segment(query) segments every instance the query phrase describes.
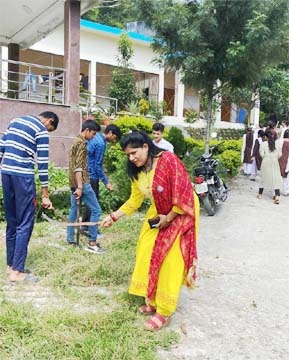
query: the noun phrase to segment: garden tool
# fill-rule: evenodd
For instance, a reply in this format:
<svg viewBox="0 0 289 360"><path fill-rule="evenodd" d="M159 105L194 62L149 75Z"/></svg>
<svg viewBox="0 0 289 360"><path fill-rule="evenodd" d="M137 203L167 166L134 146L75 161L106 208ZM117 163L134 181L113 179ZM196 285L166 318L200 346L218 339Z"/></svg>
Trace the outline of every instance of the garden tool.
<svg viewBox="0 0 289 360"><path fill-rule="evenodd" d="M64 227L71 226L76 227L87 226L91 226L98 225L101 223L99 222L64 222L52 219L48 215L43 212L41 216L42 216L43 219L49 222L54 223L57 225Z"/></svg>
<svg viewBox="0 0 289 360"><path fill-rule="evenodd" d="M76 222L79 223L80 221L80 199L77 199L76 202L77 215L77 219ZM76 245L79 246L80 232L80 227L77 227L76 234Z"/></svg>

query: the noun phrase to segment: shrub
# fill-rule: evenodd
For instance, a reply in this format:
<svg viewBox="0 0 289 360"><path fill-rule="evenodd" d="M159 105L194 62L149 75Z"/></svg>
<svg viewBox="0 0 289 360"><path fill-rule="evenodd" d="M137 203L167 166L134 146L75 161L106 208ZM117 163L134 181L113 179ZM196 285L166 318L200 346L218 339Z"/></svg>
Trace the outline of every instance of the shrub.
<svg viewBox="0 0 289 360"><path fill-rule="evenodd" d="M149 103L146 99L142 98L141 98L139 102L139 109L140 113L145 115L145 113L146 115L149 109Z"/></svg>
<svg viewBox="0 0 289 360"><path fill-rule="evenodd" d="M49 189L50 199L53 205L57 210L63 214L67 215L69 210L70 204L70 190L68 184L68 173L66 169L56 168L53 163L49 163L49 167L48 171L49 177ZM36 216L36 220L40 220L43 209L41 206L41 190L39 178L37 168L34 173L36 173L35 180L37 192L37 201ZM53 212L51 212L50 217L55 217Z"/></svg>
<svg viewBox="0 0 289 360"><path fill-rule="evenodd" d="M135 116L123 115L125 116L118 117L120 118L113 123L118 126L123 134L130 132L128 131L137 130L142 130L148 133L151 133L152 129L153 121L149 120L142 116Z"/></svg>
<svg viewBox="0 0 289 360"><path fill-rule="evenodd" d="M186 145L183 133L182 132L179 128L175 127L171 127L171 128L169 131L168 137L168 141L172 143L174 147L174 153L180 157L183 157L186 151Z"/></svg>
<svg viewBox="0 0 289 360"><path fill-rule="evenodd" d="M184 121L188 123L192 123L196 122L199 118L199 113L193 110L187 110L185 113L185 117Z"/></svg>
<svg viewBox="0 0 289 360"><path fill-rule="evenodd" d="M155 120L156 121L161 121L162 119L165 115L169 115L169 110L167 109L168 107L166 102L164 101L159 102L154 100L151 100L149 103L149 113Z"/></svg>
<svg viewBox="0 0 289 360"><path fill-rule="evenodd" d="M200 150L204 151L204 141L191 138L192 137L185 137L184 142L185 140L186 148L186 152L191 153L193 151L195 151L195 148L202 149Z"/></svg>
<svg viewBox="0 0 289 360"><path fill-rule="evenodd" d="M238 139L240 140L227 140L223 142L223 143L218 146L218 152L221 153L227 150L233 150L238 152L241 153L242 145L242 139Z"/></svg>
<svg viewBox="0 0 289 360"><path fill-rule="evenodd" d="M237 175L239 168L241 165L241 161L240 152L232 150L226 150L220 154L216 156L221 162L222 166L228 170L228 174L232 177Z"/></svg>
<svg viewBox="0 0 289 360"><path fill-rule="evenodd" d="M105 154L104 163L104 167L106 171L113 186L113 191L107 191L104 186L100 185L100 203L101 207L104 212L109 212L115 210L127 200L129 196L130 192L130 180L126 173L126 157L121 149L119 143L108 147Z"/></svg>

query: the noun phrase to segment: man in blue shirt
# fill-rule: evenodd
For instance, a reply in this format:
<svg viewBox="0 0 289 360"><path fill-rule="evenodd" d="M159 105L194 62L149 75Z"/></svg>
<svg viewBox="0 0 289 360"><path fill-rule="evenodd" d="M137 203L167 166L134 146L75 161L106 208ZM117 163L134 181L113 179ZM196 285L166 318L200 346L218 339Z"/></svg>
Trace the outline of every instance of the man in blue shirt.
<svg viewBox="0 0 289 360"><path fill-rule="evenodd" d="M30 239L34 224L36 201L36 192L34 176L34 169L36 157L37 161L42 197L41 203L44 208L51 209L52 204L49 198L48 187L49 132L56 130L59 120L57 115L52 112L46 111L37 116L23 116L13 119L10 123L0 142L0 155L1 171L5 216L7 224L6 233L7 271L9 275L9 280L13 282L26 281L34 281L37 279L27 272L25 268L25 262L27 257L28 245Z"/></svg>
<svg viewBox="0 0 289 360"><path fill-rule="evenodd" d="M112 123L105 128L104 133L98 132L93 139L90 140L87 145L88 159L88 165L89 171L90 183L98 199L99 199L99 180L101 180L105 186L107 190L112 191L112 185L106 175L103 168L103 161L106 148L107 142L115 142L119 140L121 136L120 128ZM83 218L83 222L89 221L90 215L90 211L86 206L85 214ZM82 231L86 231L86 229L82 227ZM98 234L98 238L100 238L102 234Z"/></svg>

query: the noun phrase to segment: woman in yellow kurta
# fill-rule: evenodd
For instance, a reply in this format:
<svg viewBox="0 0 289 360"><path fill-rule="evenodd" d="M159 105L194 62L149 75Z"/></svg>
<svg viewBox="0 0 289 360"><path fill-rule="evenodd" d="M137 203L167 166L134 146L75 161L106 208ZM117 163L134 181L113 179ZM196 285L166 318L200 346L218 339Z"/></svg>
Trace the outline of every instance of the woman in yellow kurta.
<svg viewBox="0 0 289 360"><path fill-rule="evenodd" d="M154 315L144 323L147 330L158 330L168 324L170 317L176 310L181 285L185 282L188 286L192 285L195 277L196 245L196 240L199 212L199 205L198 198L194 194L191 182L188 174L180 160L175 155L157 148L144 132L134 131L121 139L121 145L128 157L128 173L132 181L132 185L130 198L119 209L103 219L101 226L109 226L120 217L124 215L129 215L139 208L145 198L151 199L151 205L147 212L141 231L136 250L136 262L129 289L129 293L144 297L147 303L138 310L145 315ZM150 227L148 220L157 216L159 220L155 228Z"/></svg>

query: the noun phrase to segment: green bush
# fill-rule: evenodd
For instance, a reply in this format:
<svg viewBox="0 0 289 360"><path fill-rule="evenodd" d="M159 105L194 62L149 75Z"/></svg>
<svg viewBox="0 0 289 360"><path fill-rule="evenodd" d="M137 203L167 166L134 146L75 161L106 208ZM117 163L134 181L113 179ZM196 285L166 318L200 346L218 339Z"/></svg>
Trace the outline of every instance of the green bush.
<svg viewBox="0 0 289 360"><path fill-rule="evenodd" d="M182 132L179 128L175 127L171 127L167 138L169 142L173 144L174 148L174 153L180 157L183 157L186 152L186 145L183 133Z"/></svg>
<svg viewBox="0 0 289 360"><path fill-rule="evenodd" d="M241 165L241 159L240 152L232 150L226 150L220 154L216 156L220 161L223 167L226 168L230 177L236 176L238 174L239 168Z"/></svg>
<svg viewBox="0 0 289 360"><path fill-rule="evenodd" d="M214 154L214 158L218 158L220 160L220 164L218 170L222 178L226 179L233 176L237 175L240 165L241 167L240 153L241 155L242 140L229 140L222 142L214 140L210 140L210 146L218 145L215 149ZM182 160L193 180L194 169L199 166L199 161L200 157L204 152L204 142L202 141L189 138L185 138L187 149L186 155L182 159Z"/></svg>
<svg viewBox="0 0 289 360"><path fill-rule="evenodd" d="M49 174L49 191L51 192L55 190L68 185L68 171L65 169L61 169L56 167L53 163L49 163L48 176ZM36 187L38 194L40 191L40 184L37 167L35 173L35 179Z"/></svg>
<svg viewBox="0 0 289 360"><path fill-rule="evenodd" d="M68 171L65 169L57 168L53 163L49 163L48 176L49 174L49 189L50 199L52 202L54 208L63 215L68 215L69 210L70 206L70 195L71 191L68 185ZM41 206L41 188L37 168L35 171L35 180L37 192L36 220L40 220L43 210ZM50 211L49 217L53 218L57 218L53 211Z"/></svg>
<svg viewBox="0 0 289 360"><path fill-rule="evenodd" d="M204 141L196 139L189 137L185 137L184 139L186 147L186 152L191 153L191 152L196 150L196 148L200 149L200 150L204 151Z"/></svg>
<svg viewBox="0 0 289 360"><path fill-rule="evenodd" d="M233 150L238 152L241 153L242 145L242 139L238 139L240 140L227 140L223 143L218 146L218 153L221 153L227 150Z"/></svg>
<svg viewBox="0 0 289 360"><path fill-rule="evenodd" d="M150 134L152 132L152 128L153 122L149 120L142 116L133 116L125 115L120 117L119 118L119 119L115 121L114 120L114 124L118 126L123 134L130 132L128 131L137 130L142 130Z"/></svg>
<svg viewBox="0 0 289 360"><path fill-rule="evenodd" d="M104 163L104 167L113 186L113 191L108 191L104 186L100 185L100 204L103 212L109 212L115 210L127 200L129 196L130 192L130 180L126 172L126 157L124 153L121 149L119 143L108 147L105 154Z"/></svg>

